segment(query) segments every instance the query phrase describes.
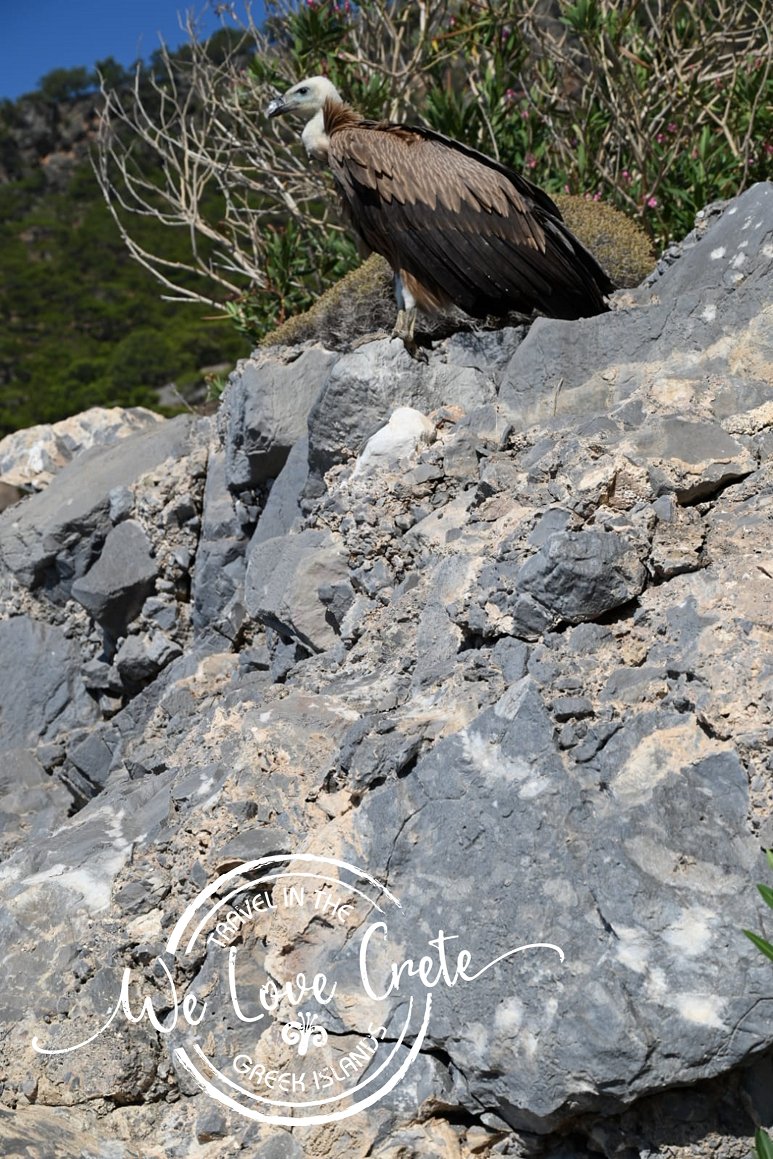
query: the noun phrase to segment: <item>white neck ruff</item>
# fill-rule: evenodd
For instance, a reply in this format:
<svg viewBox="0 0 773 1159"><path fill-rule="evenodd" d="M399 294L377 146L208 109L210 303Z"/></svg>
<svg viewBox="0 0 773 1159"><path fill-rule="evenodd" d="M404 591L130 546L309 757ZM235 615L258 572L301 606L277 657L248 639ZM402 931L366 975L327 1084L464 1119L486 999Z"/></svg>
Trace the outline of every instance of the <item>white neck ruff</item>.
<svg viewBox="0 0 773 1159"><path fill-rule="evenodd" d="M321 108L304 128L301 139L308 154L318 160L327 160L329 148L329 138L325 132L323 111Z"/></svg>

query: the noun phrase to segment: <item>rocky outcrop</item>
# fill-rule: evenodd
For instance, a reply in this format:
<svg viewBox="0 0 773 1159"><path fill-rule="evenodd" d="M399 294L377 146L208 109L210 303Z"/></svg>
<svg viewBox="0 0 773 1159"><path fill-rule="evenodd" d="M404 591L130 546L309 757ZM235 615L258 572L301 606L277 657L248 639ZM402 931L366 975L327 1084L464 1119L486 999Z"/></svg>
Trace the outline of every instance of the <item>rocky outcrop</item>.
<svg viewBox="0 0 773 1159"><path fill-rule="evenodd" d="M145 408L93 407L80 414L53 424L45 424L14 432L0 440L0 483L33 492L44 489L55 475L81 451L97 446L109 446L128 436L147 430L163 422L162 418Z"/></svg>
<svg viewBox="0 0 773 1159"><path fill-rule="evenodd" d="M40 167L49 185L65 184L74 165L86 161L98 133L100 97L97 92L58 100L47 99L40 93L34 92L21 97L12 104L6 104L3 121L3 150L0 156L0 184L17 179Z"/></svg>
<svg viewBox="0 0 773 1159"><path fill-rule="evenodd" d="M451 337L415 363L396 342L376 341L339 356L318 347L262 352L236 370L216 423L184 417L74 458L42 491L0 514L1 643L12 679L0 691L0 729L9 768L0 779L3 1075L0 1139L6 1154L224 1159L239 1152L263 1156L688 1155L746 1156L755 1125L772 1123L773 973L741 931L765 928L757 891L773 831L770 700L773 321L773 186L759 185L728 205L668 266L604 317ZM253 895L261 920L233 912L210 941L170 957L178 921L206 886L254 858L274 858L297 883L305 858L335 858L336 875L323 906L282 910L282 878ZM373 1083L387 1050L400 1079L352 1117L307 1120L312 1083L350 1082L365 1048ZM215 1061L228 1081L219 1100L191 1078L196 1048ZM116 1007L125 966L133 977L129 1008L76 1053L65 1049L95 1033ZM198 1039L173 1003L175 991L208 1003ZM251 1116L233 1105L236 1058L250 1060ZM375 915L384 921L370 942L370 990L355 950ZM323 975L336 986L321 998L308 980ZM162 1026L136 1016L146 995ZM62 1053L34 1054L31 1037Z"/></svg>

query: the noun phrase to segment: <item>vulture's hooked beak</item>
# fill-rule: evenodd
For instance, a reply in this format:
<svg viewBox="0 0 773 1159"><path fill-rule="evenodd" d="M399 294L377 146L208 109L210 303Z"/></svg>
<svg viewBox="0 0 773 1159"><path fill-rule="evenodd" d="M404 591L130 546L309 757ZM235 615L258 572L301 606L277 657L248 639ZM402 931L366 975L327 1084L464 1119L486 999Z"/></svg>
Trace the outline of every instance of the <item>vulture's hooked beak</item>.
<svg viewBox="0 0 773 1159"><path fill-rule="evenodd" d="M267 107L266 111L266 115L270 118L276 117L283 112L285 107L284 100L281 96L271 101Z"/></svg>

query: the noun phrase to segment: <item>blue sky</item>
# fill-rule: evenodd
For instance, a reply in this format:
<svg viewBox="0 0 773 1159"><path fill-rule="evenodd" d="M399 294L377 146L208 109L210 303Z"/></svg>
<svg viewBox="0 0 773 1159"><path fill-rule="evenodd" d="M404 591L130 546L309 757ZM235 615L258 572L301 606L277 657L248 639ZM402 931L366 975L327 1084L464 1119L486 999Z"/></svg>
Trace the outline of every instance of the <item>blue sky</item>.
<svg viewBox="0 0 773 1159"><path fill-rule="evenodd" d="M170 47L176 47L187 39L179 26L177 14L191 8L198 14L204 10L201 27L204 36L220 27L218 18L204 0L145 0L0 0L0 97L13 99L34 89L41 77L55 68L92 67L97 60L112 56L122 64L130 65L139 57L146 59L159 45L159 32ZM263 6L256 3L251 7L256 20Z"/></svg>

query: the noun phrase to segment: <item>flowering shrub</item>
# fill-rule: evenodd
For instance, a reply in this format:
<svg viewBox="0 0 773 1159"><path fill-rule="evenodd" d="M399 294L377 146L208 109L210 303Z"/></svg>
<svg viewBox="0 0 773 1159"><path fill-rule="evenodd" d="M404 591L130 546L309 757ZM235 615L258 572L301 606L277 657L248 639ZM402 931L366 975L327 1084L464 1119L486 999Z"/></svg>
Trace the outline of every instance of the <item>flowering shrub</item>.
<svg viewBox="0 0 773 1159"><path fill-rule="evenodd" d="M773 155L773 0L562 0L554 6L530 0L268 0L266 21L257 28L246 9L241 25L213 50L193 37L184 54L159 53L153 73L138 77L132 93L104 87L106 102L97 171L106 198L133 255L157 276L172 298L205 301L229 313L239 327L256 338L277 320L307 305L331 278L356 264L356 251L336 214L328 175L311 168L299 149L297 125L266 124L263 111L270 98L306 75L322 72L367 116L426 124L518 168L551 193L561 191L612 204L638 220L659 246L690 231L697 210L770 175ZM191 262L181 263L143 249L133 240L132 213L184 228L192 239ZM225 20L233 22L236 4L222 6Z"/></svg>

